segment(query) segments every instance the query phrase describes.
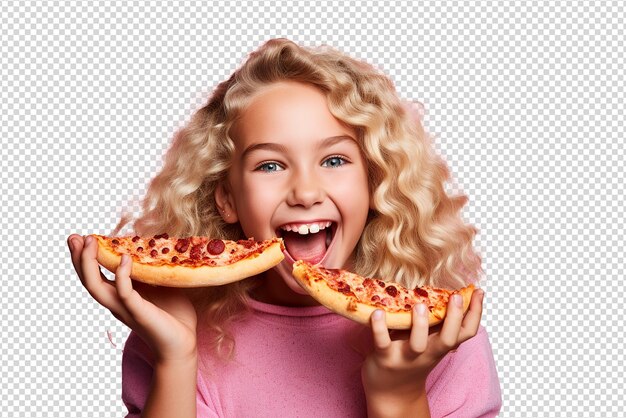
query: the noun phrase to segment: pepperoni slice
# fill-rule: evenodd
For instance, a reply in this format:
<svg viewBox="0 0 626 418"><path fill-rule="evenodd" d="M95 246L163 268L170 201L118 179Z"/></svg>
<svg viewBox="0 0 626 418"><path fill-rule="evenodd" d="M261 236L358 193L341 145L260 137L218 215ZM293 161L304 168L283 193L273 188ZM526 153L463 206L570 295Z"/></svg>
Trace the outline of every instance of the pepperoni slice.
<svg viewBox="0 0 626 418"><path fill-rule="evenodd" d="M182 253L186 252L189 247L190 241L189 239L183 238L184 239L179 239L175 245L175 249L178 253Z"/></svg>
<svg viewBox="0 0 626 418"><path fill-rule="evenodd" d="M345 294L350 293L351 293L351 288L349 284L344 282L340 282L338 287L338 291Z"/></svg>
<svg viewBox="0 0 626 418"><path fill-rule="evenodd" d="M237 241L238 244L243 246L244 248L249 249L253 247L254 247L255 243L253 240L249 239L250 240L241 240Z"/></svg>
<svg viewBox="0 0 626 418"><path fill-rule="evenodd" d="M428 298L429 296L428 292L421 288L417 287L414 289L414 293L418 296L425 297L423 298Z"/></svg>
<svg viewBox="0 0 626 418"><path fill-rule="evenodd" d="M395 297L398 295L398 289L394 286L389 286L385 288L385 292L390 295L390 296Z"/></svg>
<svg viewBox="0 0 626 418"><path fill-rule="evenodd" d="M198 245L195 245L191 248L190 253L190 258L194 260L198 260L202 258L202 246Z"/></svg>
<svg viewBox="0 0 626 418"><path fill-rule="evenodd" d="M225 249L225 245L223 241L218 239L212 239L207 245L207 252L212 255L218 255L222 253Z"/></svg>

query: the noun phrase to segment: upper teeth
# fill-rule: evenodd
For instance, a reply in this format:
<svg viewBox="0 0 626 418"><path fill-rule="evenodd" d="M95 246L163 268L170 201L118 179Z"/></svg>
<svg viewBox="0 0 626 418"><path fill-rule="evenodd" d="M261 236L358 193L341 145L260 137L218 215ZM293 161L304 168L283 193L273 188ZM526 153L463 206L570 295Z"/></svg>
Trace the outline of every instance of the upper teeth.
<svg viewBox="0 0 626 418"><path fill-rule="evenodd" d="M290 224L282 226L281 229L288 231L298 232L300 234L305 235L311 233L316 233L330 226L333 222L328 221L326 222L322 222L307 224Z"/></svg>

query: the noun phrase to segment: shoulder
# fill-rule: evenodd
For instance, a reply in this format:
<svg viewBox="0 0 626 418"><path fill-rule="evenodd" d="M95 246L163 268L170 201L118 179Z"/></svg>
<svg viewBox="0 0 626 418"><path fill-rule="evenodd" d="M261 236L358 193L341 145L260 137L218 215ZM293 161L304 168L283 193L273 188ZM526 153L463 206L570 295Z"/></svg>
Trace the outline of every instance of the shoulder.
<svg viewBox="0 0 626 418"><path fill-rule="evenodd" d="M428 394L432 410L438 412L432 416L446 415L455 416L455 412L467 416L496 416L501 406L501 390L494 358L487 331L481 326L475 336L460 345L456 351L448 354L429 375L430 386Z"/></svg>

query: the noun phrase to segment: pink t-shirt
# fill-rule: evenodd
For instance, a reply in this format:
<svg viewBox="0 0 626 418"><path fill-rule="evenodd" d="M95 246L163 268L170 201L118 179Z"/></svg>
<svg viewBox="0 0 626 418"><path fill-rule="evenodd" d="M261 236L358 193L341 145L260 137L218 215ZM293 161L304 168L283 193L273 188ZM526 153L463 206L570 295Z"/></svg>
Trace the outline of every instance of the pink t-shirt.
<svg viewBox="0 0 626 418"><path fill-rule="evenodd" d="M366 402L360 376L360 370L366 353L371 350L371 330L333 313L321 306L298 308L281 307L250 300L252 313L233 325L232 330L236 343L234 360L227 362L210 356L200 332L199 339L199 369L197 383L197 403L198 417L326 417L366 417ZM448 354L427 377L427 393L432 417L495 417L501 406L501 392L492 352L486 331L481 327L477 335L460 346L456 352ZM131 333L124 348L122 369L123 377L122 398L129 411L128 417L138 417L145 403L150 386L153 360L149 349L136 334Z"/></svg>

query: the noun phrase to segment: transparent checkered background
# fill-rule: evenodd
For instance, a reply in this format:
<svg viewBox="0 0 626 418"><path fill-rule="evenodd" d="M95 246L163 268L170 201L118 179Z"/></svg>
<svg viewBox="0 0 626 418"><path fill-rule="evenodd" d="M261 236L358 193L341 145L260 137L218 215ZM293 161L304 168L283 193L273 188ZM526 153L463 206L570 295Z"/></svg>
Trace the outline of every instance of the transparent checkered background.
<svg viewBox="0 0 626 418"><path fill-rule="evenodd" d="M482 230L478 240L488 276L484 324L490 333L503 392L502 417L619 417L626 408L624 396L624 194L625 11L623 2L561 1L538 2L432 1L385 3L252 1L246 5L222 2L109 2L3 1L1 8L1 179L0 248L2 285L1 417L112 417L126 413L121 400L121 345L128 332L82 288L72 269L64 239L71 233L107 233L112 229L125 204L142 196L173 134L203 102L214 85L228 76L249 52L271 37L285 36L307 45L326 43L376 64L391 76L402 96L425 103L427 128L437 136L437 146L448 160L459 187L471 197L465 216ZM106 337L110 330L117 348Z"/></svg>

